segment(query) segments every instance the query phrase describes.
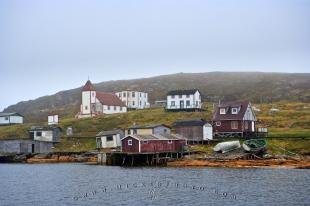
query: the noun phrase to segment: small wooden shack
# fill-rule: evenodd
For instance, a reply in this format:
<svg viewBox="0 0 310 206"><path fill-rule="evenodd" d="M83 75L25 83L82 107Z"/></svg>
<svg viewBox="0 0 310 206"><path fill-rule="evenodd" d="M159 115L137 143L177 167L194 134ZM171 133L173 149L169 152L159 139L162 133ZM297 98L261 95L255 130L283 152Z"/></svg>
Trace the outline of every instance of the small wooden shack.
<svg viewBox="0 0 310 206"><path fill-rule="evenodd" d="M106 148L114 148L121 147L121 138L125 137L124 136L124 134L123 130L117 129L119 130L103 131L99 132L96 136L96 145L97 149Z"/></svg>
<svg viewBox="0 0 310 206"><path fill-rule="evenodd" d="M56 126L50 126L46 127L38 126L33 126L29 131L29 135L31 139L36 141L51 142L55 142L55 143L60 141L61 128Z"/></svg>
<svg viewBox="0 0 310 206"><path fill-rule="evenodd" d="M181 137L177 135L169 134L154 134L150 135L129 135L121 139L122 147L122 152L133 153L150 153L171 152L182 152L184 149L185 144L186 146L186 140Z"/></svg>
<svg viewBox="0 0 310 206"><path fill-rule="evenodd" d="M0 140L0 153L12 153L19 154L38 153L47 153L52 152L53 146L54 148L54 143L50 142L37 141L29 140L23 140L17 139L15 140Z"/></svg>
<svg viewBox="0 0 310 206"><path fill-rule="evenodd" d="M203 119L186 119L182 120L178 120L174 122L173 127L175 130L176 134L177 134L185 138L188 142L189 143L202 143L203 141L212 140L213 138L212 129L212 125L207 122Z"/></svg>

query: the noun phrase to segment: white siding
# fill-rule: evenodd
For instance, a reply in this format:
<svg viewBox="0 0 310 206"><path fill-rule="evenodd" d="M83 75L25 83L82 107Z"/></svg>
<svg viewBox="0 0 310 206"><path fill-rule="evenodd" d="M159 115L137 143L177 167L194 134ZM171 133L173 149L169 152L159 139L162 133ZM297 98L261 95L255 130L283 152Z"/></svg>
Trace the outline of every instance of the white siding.
<svg viewBox="0 0 310 206"><path fill-rule="evenodd" d="M112 114L119 113L123 113L127 112L127 108L126 107L122 107L122 111L120 106L111 106L103 105L103 113L106 114Z"/></svg>
<svg viewBox="0 0 310 206"><path fill-rule="evenodd" d="M168 95L167 98L167 109L191 109L195 108L200 109L201 107L201 99L200 94L197 90L195 93L196 94L184 95ZM187 104L188 102L189 100L189 105ZM174 106L173 104L174 101ZM183 100L183 104L182 102Z"/></svg>
<svg viewBox="0 0 310 206"><path fill-rule="evenodd" d="M104 136L100 137L101 143L101 148L114 148L119 147L121 146L120 135L121 134L114 134L116 135L111 135L113 136L113 140L111 141L107 141L107 136Z"/></svg>
<svg viewBox="0 0 310 206"><path fill-rule="evenodd" d="M128 108L139 109L149 108L150 105L148 101L148 93L136 91L120 91L122 92L117 92L116 95L125 103ZM125 93L125 97L124 95Z"/></svg>
<svg viewBox="0 0 310 206"><path fill-rule="evenodd" d="M0 124L6 125L4 124L22 124L23 122L23 117L19 116L16 116L12 115L14 116L8 116L0 117Z"/></svg>
<svg viewBox="0 0 310 206"><path fill-rule="evenodd" d="M43 141L52 142L53 140L53 131L35 131L34 134L34 140ZM42 135L41 136L37 136L38 132L41 132Z"/></svg>

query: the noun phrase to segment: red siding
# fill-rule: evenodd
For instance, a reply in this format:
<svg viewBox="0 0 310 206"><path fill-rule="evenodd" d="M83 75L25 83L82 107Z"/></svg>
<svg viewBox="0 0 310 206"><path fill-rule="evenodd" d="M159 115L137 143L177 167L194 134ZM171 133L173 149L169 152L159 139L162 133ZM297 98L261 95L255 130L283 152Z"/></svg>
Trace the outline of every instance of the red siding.
<svg viewBox="0 0 310 206"><path fill-rule="evenodd" d="M175 152L182 151L183 147L186 143L186 141L184 140L172 140L172 144L171 142L169 145L168 140L148 140L146 144L146 141L140 140L141 150L140 152ZM122 140L122 151L125 152L134 152L138 153L139 151L139 141L131 137L126 137L126 138ZM128 140L132 139L132 146L128 145Z"/></svg>
<svg viewBox="0 0 310 206"><path fill-rule="evenodd" d="M228 120L224 121L219 121L221 122L221 126L216 126L216 121L214 124L213 128L214 132L251 132L251 126L252 128L251 121L247 121L248 123L248 129L245 129L245 121L237 121L238 122L238 128L236 129L232 129L231 127L231 123L232 121ZM237 120L232 120L235 121Z"/></svg>
<svg viewBox="0 0 310 206"><path fill-rule="evenodd" d="M121 142L122 142L122 151L125 152L139 152L139 141L129 136L129 137L124 138ZM132 145L130 145L132 146L128 145L128 140L132 140Z"/></svg>

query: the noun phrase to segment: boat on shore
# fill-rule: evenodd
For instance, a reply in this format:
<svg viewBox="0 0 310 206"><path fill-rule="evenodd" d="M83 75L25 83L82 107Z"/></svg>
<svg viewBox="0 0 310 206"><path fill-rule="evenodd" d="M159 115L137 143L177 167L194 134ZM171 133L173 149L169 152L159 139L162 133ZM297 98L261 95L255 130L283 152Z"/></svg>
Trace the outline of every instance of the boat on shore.
<svg viewBox="0 0 310 206"><path fill-rule="evenodd" d="M260 152L265 150L267 144L265 139L248 139L250 140L245 140L242 145L243 149L248 152Z"/></svg>
<svg viewBox="0 0 310 206"><path fill-rule="evenodd" d="M227 142L222 142L217 144L213 149L215 152L220 152L224 153L240 148L241 146L239 141L229 141Z"/></svg>

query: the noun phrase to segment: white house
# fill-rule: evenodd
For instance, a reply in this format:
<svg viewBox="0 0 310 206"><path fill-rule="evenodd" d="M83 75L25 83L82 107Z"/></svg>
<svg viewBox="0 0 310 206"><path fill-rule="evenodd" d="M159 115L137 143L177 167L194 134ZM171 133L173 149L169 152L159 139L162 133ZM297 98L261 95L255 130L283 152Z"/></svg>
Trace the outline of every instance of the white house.
<svg viewBox="0 0 310 206"><path fill-rule="evenodd" d="M124 136L124 132L121 130L114 130L110 131L103 131L99 132L96 136L96 143L97 149L104 148L116 148L121 146L121 138L125 137Z"/></svg>
<svg viewBox="0 0 310 206"><path fill-rule="evenodd" d="M80 109L80 111L77 116L79 118L97 116L95 115L106 114L110 114L127 112L127 108L125 104L114 94L113 93L101 92L97 91L90 81L88 80L82 89L82 103Z"/></svg>
<svg viewBox="0 0 310 206"><path fill-rule="evenodd" d="M143 109L151 107L148 101L148 93L136 91L120 91L122 92L117 92L116 95L125 103L128 108L135 109Z"/></svg>
<svg viewBox="0 0 310 206"><path fill-rule="evenodd" d="M167 102L166 109L169 110L186 110L190 111L195 110L200 110L202 106L201 95L198 89L192 89L190 90L176 90L168 92L167 97Z"/></svg>
<svg viewBox="0 0 310 206"><path fill-rule="evenodd" d="M0 125L4 125L19 124L23 124L23 119L24 117L18 113L2 113L1 111L0 116Z"/></svg>

